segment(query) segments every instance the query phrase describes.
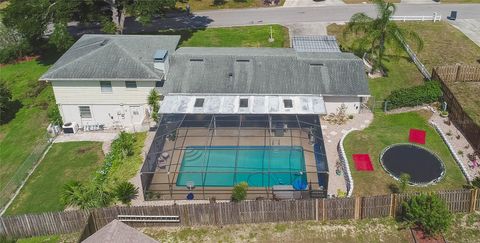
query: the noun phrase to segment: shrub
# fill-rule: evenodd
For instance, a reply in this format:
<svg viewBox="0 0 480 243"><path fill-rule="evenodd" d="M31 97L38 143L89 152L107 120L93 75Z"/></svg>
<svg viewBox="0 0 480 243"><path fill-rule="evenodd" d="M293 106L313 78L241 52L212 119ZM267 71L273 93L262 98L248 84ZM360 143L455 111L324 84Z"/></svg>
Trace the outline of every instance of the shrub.
<svg viewBox="0 0 480 243"><path fill-rule="evenodd" d="M240 182L240 183L235 185L232 191L232 201L237 202L239 202L246 199L247 196L248 184L247 182Z"/></svg>
<svg viewBox="0 0 480 243"><path fill-rule="evenodd" d="M387 109L389 110L404 107L411 107L437 101L442 94L441 90L440 85L437 81L430 81L423 85L414 87L401 89L393 91L386 99L388 103Z"/></svg>
<svg viewBox="0 0 480 243"><path fill-rule="evenodd" d="M48 113L48 117L50 121L53 125L62 125L63 123L62 118L61 116L57 105L50 105L47 112Z"/></svg>
<svg viewBox="0 0 480 243"><path fill-rule="evenodd" d="M131 201L137 198L138 196L139 191L137 187L136 187L131 183L126 181L120 183L114 188L113 192L115 196L118 200L124 204L129 205L130 205Z"/></svg>
<svg viewBox="0 0 480 243"><path fill-rule="evenodd" d="M224 5L226 2L226 0L213 0L213 5L217 6L222 5Z"/></svg>
<svg viewBox="0 0 480 243"><path fill-rule="evenodd" d="M4 119L8 110L10 102L12 101L12 97L11 92L3 83L0 83L0 124L2 124L4 123Z"/></svg>
<svg viewBox="0 0 480 243"><path fill-rule="evenodd" d="M64 185L63 190L61 194L61 202L66 206L75 206L81 209L98 208L102 207L106 207L110 205L112 201L112 197L110 193L104 189L103 184L98 184L94 183L85 185L77 181L71 181Z"/></svg>
<svg viewBox="0 0 480 243"><path fill-rule="evenodd" d="M399 184L399 188L398 186L400 192L402 193L406 191L408 184L411 178L409 174L405 173L402 173L400 176Z"/></svg>
<svg viewBox="0 0 480 243"><path fill-rule="evenodd" d="M147 101L152 110L151 112L151 116L154 121L157 122L158 122L159 117L158 116L159 106L160 96L156 90L154 89L152 89L149 94Z"/></svg>
<svg viewBox="0 0 480 243"><path fill-rule="evenodd" d="M115 159L122 159L128 156L132 156L134 153L134 147L135 139L134 135L126 132L122 131L117 139L113 141L112 146L112 152L114 156Z"/></svg>
<svg viewBox="0 0 480 243"><path fill-rule="evenodd" d="M436 195L425 194L421 194L412 197L411 199L403 203L403 218L406 222L412 226L417 226L423 230L427 235L431 236L440 233L444 232L448 229L452 222L452 216L447 207L444 201Z"/></svg>
<svg viewBox="0 0 480 243"><path fill-rule="evenodd" d="M480 176L475 177L472 181L472 186L477 187L475 188L480 188Z"/></svg>

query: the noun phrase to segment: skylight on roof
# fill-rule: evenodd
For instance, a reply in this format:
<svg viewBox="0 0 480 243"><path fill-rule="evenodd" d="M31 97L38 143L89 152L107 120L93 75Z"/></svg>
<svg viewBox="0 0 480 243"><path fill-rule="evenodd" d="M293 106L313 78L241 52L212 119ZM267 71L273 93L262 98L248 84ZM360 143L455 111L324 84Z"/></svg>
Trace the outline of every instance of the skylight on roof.
<svg viewBox="0 0 480 243"><path fill-rule="evenodd" d="M239 105L240 108L248 108L248 98L240 98Z"/></svg>
<svg viewBox="0 0 480 243"><path fill-rule="evenodd" d="M292 99L283 99L284 108L293 108L293 103Z"/></svg>
<svg viewBox="0 0 480 243"><path fill-rule="evenodd" d="M194 107L197 108L202 108L204 104L204 100L206 99L203 98L198 98L195 100Z"/></svg>

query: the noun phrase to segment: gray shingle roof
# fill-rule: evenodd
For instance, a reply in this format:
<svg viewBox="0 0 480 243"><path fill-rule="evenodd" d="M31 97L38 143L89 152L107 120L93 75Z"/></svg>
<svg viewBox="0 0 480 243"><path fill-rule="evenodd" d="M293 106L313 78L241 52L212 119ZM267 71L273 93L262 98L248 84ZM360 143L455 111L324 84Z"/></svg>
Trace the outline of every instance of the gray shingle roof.
<svg viewBox="0 0 480 243"><path fill-rule="evenodd" d="M190 93L205 94L209 93L238 94L311 94L334 95L369 95L368 84L362 60L350 53L297 53L294 49L286 48L204 48L184 47L177 50L170 58L170 67L165 88L167 93Z"/></svg>
<svg viewBox="0 0 480 243"><path fill-rule="evenodd" d="M105 243L129 243L133 242L138 243L157 243L157 241L135 229L115 219L111 222L87 238L81 243L96 243L100 242Z"/></svg>
<svg viewBox="0 0 480 243"><path fill-rule="evenodd" d="M164 76L163 72L154 68L153 63L153 56L157 49L166 50L170 53L173 53L179 41L180 36L142 35L91 35L87 34L82 36L39 80L83 80L87 79L98 80L159 80Z"/></svg>
<svg viewBox="0 0 480 243"><path fill-rule="evenodd" d="M294 36L292 39L292 44L294 49L299 52L341 52L341 51L337 42L335 36Z"/></svg>

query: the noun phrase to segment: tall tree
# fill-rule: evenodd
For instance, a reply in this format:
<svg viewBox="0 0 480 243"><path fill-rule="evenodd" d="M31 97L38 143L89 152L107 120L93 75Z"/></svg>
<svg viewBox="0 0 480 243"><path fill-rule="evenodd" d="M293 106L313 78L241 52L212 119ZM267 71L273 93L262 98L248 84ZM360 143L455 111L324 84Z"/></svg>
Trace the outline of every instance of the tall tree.
<svg viewBox="0 0 480 243"><path fill-rule="evenodd" d="M3 10L4 14L3 21L7 27L12 27L17 30L32 43L42 38L49 25L55 26L54 33L57 32L56 37L65 38L67 23L74 20L83 22L100 21L105 25L112 24L114 33L121 34L124 29L126 16L130 16L134 17L143 24L148 24L155 15L161 14L175 6L175 0L72 0L10 0L10 4ZM61 41L56 41L56 43L61 43Z"/></svg>
<svg viewBox="0 0 480 243"><path fill-rule="evenodd" d="M383 0L374 0L377 10L377 17L374 19L363 13L357 13L352 16L346 29L346 33L353 33L360 36L359 43L369 43L370 61L373 61L373 68L372 72L377 71L383 71L383 61L385 54L387 45L396 51L403 50L402 40L406 39L414 42L420 51L423 47L423 42L417 33L399 27L395 22L389 19L395 14L396 8L395 4L387 2Z"/></svg>

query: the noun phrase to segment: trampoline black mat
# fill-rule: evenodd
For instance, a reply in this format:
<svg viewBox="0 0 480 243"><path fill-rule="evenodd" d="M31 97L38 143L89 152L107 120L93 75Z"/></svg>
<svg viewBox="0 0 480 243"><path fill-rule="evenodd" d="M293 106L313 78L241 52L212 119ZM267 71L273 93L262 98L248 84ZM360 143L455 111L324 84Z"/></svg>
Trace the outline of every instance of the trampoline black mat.
<svg viewBox="0 0 480 243"><path fill-rule="evenodd" d="M406 173L411 176L410 183L415 184L427 184L438 181L443 175L445 170L443 164L439 158L431 152L419 146L408 144L398 144L386 148L381 155L381 162L384 169L396 178L400 178L400 174Z"/></svg>

